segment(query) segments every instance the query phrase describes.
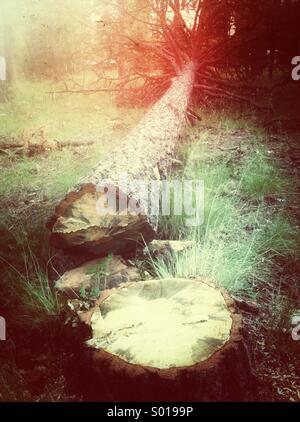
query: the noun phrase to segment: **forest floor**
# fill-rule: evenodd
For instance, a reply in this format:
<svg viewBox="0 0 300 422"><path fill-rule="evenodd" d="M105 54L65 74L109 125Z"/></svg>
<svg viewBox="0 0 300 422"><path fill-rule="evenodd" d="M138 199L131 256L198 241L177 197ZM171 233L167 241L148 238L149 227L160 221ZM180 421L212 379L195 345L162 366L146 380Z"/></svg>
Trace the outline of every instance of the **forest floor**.
<svg viewBox="0 0 300 422"><path fill-rule="evenodd" d="M289 254L286 249L281 253L275 255L271 261L272 269L272 277L262 293L260 300L268 302L270 297L275 299L273 304L270 300L271 307L257 320L252 316L247 319L249 330L252 334L255 346L255 366L260 382L262 400L285 401L300 401L300 372L297 357L299 353L300 344L293 340L291 334L291 328L292 316L299 315L300 302L299 287L300 261L299 257L300 187L300 134L280 134L269 134L266 138L266 145L274 157L280 169L281 174L293 181L293 188L285 193L282 198L285 202L284 209L287 216L294 226L296 244L295 254ZM272 202L268 206L272 206Z"/></svg>
<svg viewBox="0 0 300 422"><path fill-rule="evenodd" d="M195 246L186 254L173 257L172 261L149 259L155 277L208 277L227 290L237 300L244 317L254 356L253 367L259 383L257 401L300 401L300 373L297 359L300 343L293 340L291 334L291 318L300 307L299 272L300 268L299 201L300 134L283 132L267 133L252 120L233 114L199 110L202 120L194 127L190 128L179 148L179 157L183 164L169 176L204 180L205 188L204 223L198 229L187 229L181 217L173 216L160 218L159 237L167 239L195 239ZM72 390L69 379L76 376L76 349L80 346L67 319L63 299L53 289L53 282L63 270L64 264L57 251L49 249L45 223L58 198L110 150L111 144L128 132L138 121L144 111L118 109L99 99L79 101L75 113L73 97L48 103L43 119L39 111L44 99L40 96L35 109L28 104L28 116L23 118L18 129L14 123L16 110L14 105L0 109L0 114L10 116L0 135L1 143L30 137L34 145L46 145L42 150L26 148L24 155L19 149L7 149L0 156L0 265L2 269L0 315L5 317L7 322L7 340L0 343L0 401L73 401L84 400L83 392ZM63 142L71 143L62 148L58 147ZM28 120L33 126L28 133ZM59 120L55 114L66 116Z"/></svg>

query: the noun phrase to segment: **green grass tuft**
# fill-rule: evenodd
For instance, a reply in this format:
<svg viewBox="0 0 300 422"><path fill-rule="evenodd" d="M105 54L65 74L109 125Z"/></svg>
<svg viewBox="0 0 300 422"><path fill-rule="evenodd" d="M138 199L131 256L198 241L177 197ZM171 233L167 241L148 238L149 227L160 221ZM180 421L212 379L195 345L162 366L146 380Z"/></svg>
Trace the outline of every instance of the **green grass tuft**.
<svg viewBox="0 0 300 422"><path fill-rule="evenodd" d="M284 194L284 189L289 188L289 181L282 175L277 166L272 162L266 149L262 145L254 151L243 149L247 152L236 160L228 159L228 152L225 160L210 146L214 141L213 136L206 132L198 134L196 129L192 145L184 146L185 169L179 176L183 179L200 179L204 181L205 192L204 203L204 222L199 227L191 228L185 226L185 217L172 216L160 218L160 232L163 238L195 240L194 247L169 259L162 258L151 260L154 272L159 277L205 277L231 292L251 296L255 295L258 281L263 283L271 277L270 259L276 254L294 255L299 248L299 236L294 227L286 218L283 212L271 212L262 199L266 195ZM257 201L253 207L253 199Z"/></svg>
<svg viewBox="0 0 300 422"><path fill-rule="evenodd" d="M241 188L246 197L253 199L260 199L267 195L281 195L287 186L287 181L281 174L279 169L272 159L272 158L265 149L262 147L258 149L246 159L243 167L240 173Z"/></svg>
<svg viewBox="0 0 300 422"><path fill-rule="evenodd" d="M47 270L43 269L39 263L37 258L28 245L23 251L23 264L21 269L9 263L0 256L2 263L7 264L7 269L3 276L2 283L5 293L12 302L17 302L19 306L19 311L23 318L31 320L38 324L50 316L56 316L60 314L60 305L57 294L50 282L48 277Z"/></svg>
<svg viewBox="0 0 300 422"><path fill-rule="evenodd" d="M289 220L282 212L275 215L272 220L267 222L262 233L260 243L260 250L269 255L278 255L295 256L299 256L300 248L300 233L298 228L293 224Z"/></svg>

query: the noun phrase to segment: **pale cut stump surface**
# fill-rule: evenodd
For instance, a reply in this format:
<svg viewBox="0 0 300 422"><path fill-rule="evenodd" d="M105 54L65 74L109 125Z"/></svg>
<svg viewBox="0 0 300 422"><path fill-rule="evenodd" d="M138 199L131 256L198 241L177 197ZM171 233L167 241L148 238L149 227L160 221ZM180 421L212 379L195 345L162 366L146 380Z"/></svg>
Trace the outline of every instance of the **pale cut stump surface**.
<svg viewBox="0 0 300 422"><path fill-rule="evenodd" d="M137 283L129 283L118 289L111 290L104 300L96 307L91 319L92 336L84 350L84 364L82 369L89 376L88 388L93 400L124 401L250 401L255 391L255 380L252 372L250 355L242 322L242 317L238 314L232 301L225 292L201 280L171 279L142 281Z"/></svg>

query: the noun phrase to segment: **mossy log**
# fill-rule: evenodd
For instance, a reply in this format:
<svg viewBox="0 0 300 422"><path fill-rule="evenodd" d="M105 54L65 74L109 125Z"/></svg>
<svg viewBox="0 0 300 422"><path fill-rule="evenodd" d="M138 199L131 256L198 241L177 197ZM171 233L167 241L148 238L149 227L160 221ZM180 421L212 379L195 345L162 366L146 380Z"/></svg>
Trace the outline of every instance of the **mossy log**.
<svg viewBox="0 0 300 422"><path fill-rule="evenodd" d="M92 338L88 341L83 353L84 357L82 370L88 380L86 390L90 399L102 401L245 401L253 399L255 388L255 379L252 372L250 355L243 326L242 318L228 294L203 280L172 279L142 281L137 283L129 283L121 288L111 290L95 309L91 318ZM80 383L85 378L80 377Z"/></svg>
<svg viewBox="0 0 300 422"><path fill-rule="evenodd" d="M144 190L131 183L140 180L149 186L151 181L159 181L162 174L166 175L175 154L175 146L182 133L186 116L186 112L193 84L194 74L193 64L189 64L180 76L174 78L168 91L146 114L142 120L132 132L102 161L68 193L56 208L53 217L48 221L48 226L51 230L51 242L57 248L79 253L86 252L92 255L128 252L133 249L139 244L143 247L145 243L152 240L155 236L157 221L157 214L148 211L149 189ZM117 213L110 213L111 207L108 197L111 191L116 198ZM124 180L125 174L128 189L125 193L120 180ZM100 213L98 206L102 201L107 213ZM104 191L103 186L112 188L110 192Z"/></svg>

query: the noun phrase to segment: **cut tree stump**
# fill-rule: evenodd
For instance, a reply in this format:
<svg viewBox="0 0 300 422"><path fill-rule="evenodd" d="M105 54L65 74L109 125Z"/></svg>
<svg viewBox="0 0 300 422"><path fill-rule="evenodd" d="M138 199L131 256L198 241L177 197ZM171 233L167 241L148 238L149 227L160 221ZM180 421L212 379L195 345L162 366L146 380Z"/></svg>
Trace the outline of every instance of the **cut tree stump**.
<svg viewBox="0 0 300 422"><path fill-rule="evenodd" d="M143 281L136 283L129 283L121 288L112 290L100 300L91 317L92 336L84 350L83 368L88 384L87 390L93 400L108 401L244 401L251 400L255 391L255 379L252 372L249 352L241 316L237 311L233 302L225 292L200 279L165 279ZM84 382L81 376L79 382Z"/></svg>
<svg viewBox="0 0 300 422"><path fill-rule="evenodd" d="M166 175L174 158L176 143L180 137L186 118L186 111L193 85L194 75L193 65L189 64L180 76L175 78L166 94L152 107L133 131L102 161L66 195L56 208L53 217L48 221L48 226L51 230L51 242L56 248L66 250L70 253L86 253L99 256L111 253L128 253L136 248L137 244L144 248L146 242L154 240L157 224L157 215L148 209L149 190L132 185L132 182L141 181L149 185L151 181L160 181L161 174ZM110 213L113 207L108 199L117 196L117 213ZM127 192L121 187L124 180L124 175L129 186ZM111 194L103 189L109 187L116 191ZM99 206L102 202L102 210L106 207L105 213L99 212Z"/></svg>

